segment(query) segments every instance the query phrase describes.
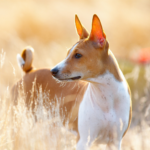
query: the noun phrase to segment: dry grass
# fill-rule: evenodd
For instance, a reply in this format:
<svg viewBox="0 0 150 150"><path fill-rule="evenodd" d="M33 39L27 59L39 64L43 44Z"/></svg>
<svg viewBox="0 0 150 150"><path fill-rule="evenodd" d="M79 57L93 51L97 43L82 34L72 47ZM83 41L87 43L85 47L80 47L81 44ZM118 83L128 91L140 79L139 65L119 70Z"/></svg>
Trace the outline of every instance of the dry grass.
<svg viewBox="0 0 150 150"><path fill-rule="evenodd" d="M14 106L14 105L9 96L9 87L7 87L4 94L0 98L0 150L8 149L13 150L38 150L42 149L46 150L50 149L59 150L65 149L66 150L75 150L76 140L74 135L66 130L67 124L65 129L63 125L59 115L59 100L57 100L57 107L50 107L53 109L46 110L43 105L43 101L48 100L48 93L42 93L42 89L36 92L37 95L36 106L34 110L34 116L31 107L28 110L24 102L26 95L21 86L19 92L18 105ZM139 99L140 98L136 97L139 102L135 103L133 111L133 118L131 127L127 134L124 138L122 145L122 150L148 150L150 147L149 142L150 134L150 114L149 116L150 110L150 106L149 102L150 98L149 92L150 88L150 66L145 66L145 79L147 83L144 89L145 95ZM135 68L132 73L126 75L127 78L132 78L136 84L138 79L135 75L139 74L139 70ZM99 149L104 148L102 145ZM98 148L92 147L93 150ZM33 87L37 85L33 85Z"/></svg>
<svg viewBox="0 0 150 150"><path fill-rule="evenodd" d="M36 120L31 111L25 107L24 100L25 95L23 91L20 91L19 104L16 106L13 105L9 96L10 87L23 75L18 66L16 60L16 54L21 52L21 51L25 46L30 45L34 47L35 53L34 63L37 68L53 66L65 57L67 48L73 45L77 40L74 24L74 13L78 14L81 21L90 32L92 16L95 12L100 17L106 34L110 44L111 49L119 59L120 65L131 87L133 100L133 117L131 127L124 139L122 145L122 150L149 150L150 148L149 142L150 136L150 69L149 65L141 66L123 60L132 54L131 51L137 51L150 45L150 26L149 28L150 20L149 14L150 12L150 4L149 0L108 0L104 1L96 0L68 1L70 0L59 1L46 0L40 1L28 0L24 1L16 0L0 0L0 16L1 20L0 29L0 150L20 150L29 149L33 150L44 149L75 149L75 136L65 130L59 117L59 110L54 108L55 120L50 111L46 111L42 104L44 98L46 98L46 94L38 93L38 102L35 112ZM53 126L54 122L57 126Z"/></svg>

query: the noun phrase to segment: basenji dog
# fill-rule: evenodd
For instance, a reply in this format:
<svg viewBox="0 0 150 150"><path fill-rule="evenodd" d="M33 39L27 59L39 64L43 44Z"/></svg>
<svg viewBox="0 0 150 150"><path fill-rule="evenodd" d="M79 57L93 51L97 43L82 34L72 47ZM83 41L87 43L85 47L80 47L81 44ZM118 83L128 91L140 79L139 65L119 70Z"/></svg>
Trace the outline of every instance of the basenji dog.
<svg viewBox="0 0 150 150"><path fill-rule="evenodd" d="M33 56L33 48L29 47L24 49L21 55L17 55L18 63L26 74L13 86L12 91L13 100L17 101L19 93L20 85L23 86L23 90L26 95L25 100L28 107L32 101L34 109L34 103L37 97L36 93L32 94L33 88L32 89L34 80L37 86L41 86L43 92L50 91L49 98L49 102L56 103L56 98L59 100L60 108L60 115L63 119L63 124L68 123L68 129L71 130L76 131L77 135L77 150L85 150L89 148L92 143L102 144L106 144L107 149L120 149L122 138L129 128L131 121L131 109L132 111L130 91L127 83L122 73L114 56L111 51L100 21L96 15L93 16L92 28L90 36L79 20L77 16L75 18L75 23L80 39L68 52L66 59L64 60L53 68L50 74L50 69L36 69L32 66ZM46 101L43 105L50 107ZM63 87L61 83L65 83ZM62 81L64 82L58 82L57 80Z"/></svg>
<svg viewBox="0 0 150 150"><path fill-rule="evenodd" d="M126 132L129 127L131 120L131 100L130 91L127 83L123 75L113 54L109 48L109 44L107 40L100 21L96 14L93 17L91 33L89 35L88 33L79 20L77 16L75 18L75 22L78 35L79 33L80 40L76 43L73 46L68 52L67 56L64 60L54 67L51 71L53 76L57 79L61 81L67 81L82 80L88 82L88 84L79 108L78 117L78 140L76 150L87 150L91 145L94 142L98 144L106 144L106 149L109 150L115 149L116 150L120 150L121 144L122 139Z"/></svg>

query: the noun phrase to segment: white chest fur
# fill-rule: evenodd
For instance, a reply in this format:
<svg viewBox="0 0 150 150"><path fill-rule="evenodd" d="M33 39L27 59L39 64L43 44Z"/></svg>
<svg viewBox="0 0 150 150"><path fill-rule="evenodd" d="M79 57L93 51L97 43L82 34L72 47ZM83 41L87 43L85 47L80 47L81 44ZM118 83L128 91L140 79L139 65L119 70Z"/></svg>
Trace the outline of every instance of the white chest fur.
<svg viewBox="0 0 150 150"><path fill-rule="evenodd" d="M88 79L90 82L88 86L87 90L81 103L79 110L79 118L78 123L79 129L80 139L79 143L85 143L86 141L86 145L91 145L91 143L95 140L99 141L97 142L106 144L108 143L115 142L115 140L121 141L123 135L128 126L129 116L130 102L130 98L125 80L123 76L123 82L121 82L117 81L111 73L107 71L104 75L98 77L93 79Z"/></svg>

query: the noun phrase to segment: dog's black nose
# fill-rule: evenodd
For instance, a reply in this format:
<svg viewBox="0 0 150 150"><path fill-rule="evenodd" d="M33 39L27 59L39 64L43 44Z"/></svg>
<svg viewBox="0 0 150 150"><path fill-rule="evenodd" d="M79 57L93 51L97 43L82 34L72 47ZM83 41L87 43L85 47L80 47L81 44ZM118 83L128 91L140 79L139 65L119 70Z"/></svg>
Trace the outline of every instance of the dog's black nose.
<svg viewBox="0 0 150 150"><path fill-rule="evenodd" d="M55 76L56 76L59 71L58 68L55 68L51 70L52 75Z"/></svg>

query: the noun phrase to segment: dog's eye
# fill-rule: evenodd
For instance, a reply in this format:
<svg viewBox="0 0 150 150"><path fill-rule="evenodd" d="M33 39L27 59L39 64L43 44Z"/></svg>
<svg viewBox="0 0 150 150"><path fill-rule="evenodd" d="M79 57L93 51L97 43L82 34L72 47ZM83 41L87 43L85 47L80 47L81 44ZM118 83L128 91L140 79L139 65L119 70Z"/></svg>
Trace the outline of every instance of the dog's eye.
<svg viewBox="0 0 150 150"><path fill-rule="evenodd" d="M76 53L75 56L76 59L78 59L82 57L82 55L78 53Z"/></svg>

